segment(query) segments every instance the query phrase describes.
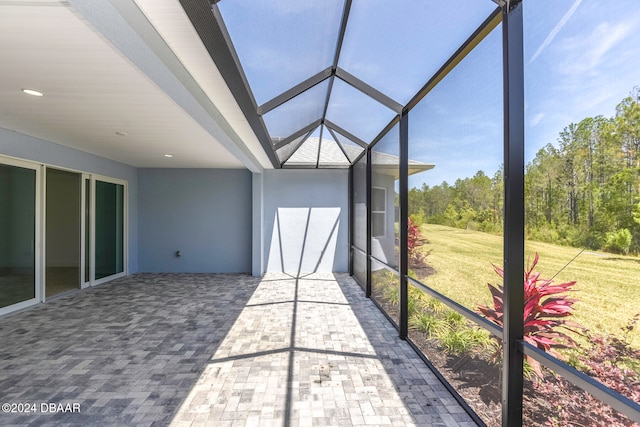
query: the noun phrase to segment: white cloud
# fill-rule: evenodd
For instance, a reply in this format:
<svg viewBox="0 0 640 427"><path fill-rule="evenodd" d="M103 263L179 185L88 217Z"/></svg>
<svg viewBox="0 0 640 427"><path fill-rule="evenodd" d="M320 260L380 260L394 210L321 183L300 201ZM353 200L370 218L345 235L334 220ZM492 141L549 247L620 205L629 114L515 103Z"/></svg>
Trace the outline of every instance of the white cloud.
<svg viewBox="0 0 640 427"><path fill-rule="evenodd" d="M625 43L626 50L637 50L637 44L630 39L637 36L637 28L640 23L640 13L636 15L622 22L613 23L609 22L602 22L590 31L586 28L584 33L565 39L560 46L563 60L559 64L558 72L567 75L584 75L588 73L598 74L598 67L606 63L614 63L622 53L619 52L615 55L607 55L621 43Z"/></svg>
<svg viewBox="0 0 640 427"><path fill-rule="evenodd" d="M531 118L530 122L530 126L533 127L537 126L541 121L544 118L545 114L543 113L538 113Z"/></svg>
<svg viewBox="0 0 640 427"><path fill-rule="evenodd" d="M544 50L553 40L559 32L564 26L575 12L582 1L583 0L576 0L572 6L547 36L543 42L536 51L529 61L529 64L533 62Z"/></svg>

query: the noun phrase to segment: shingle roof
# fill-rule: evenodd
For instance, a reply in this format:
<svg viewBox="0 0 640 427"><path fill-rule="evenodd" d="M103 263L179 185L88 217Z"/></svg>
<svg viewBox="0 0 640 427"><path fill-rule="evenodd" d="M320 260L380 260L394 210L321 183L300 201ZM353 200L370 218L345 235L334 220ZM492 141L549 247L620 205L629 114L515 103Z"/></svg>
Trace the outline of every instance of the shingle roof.
<svg viewBox="0 0 640 427"><path fill-rule="evenodd" d="M353 160L362 153L363 148L356 145L340 145L334 141L323 138L321 144L319 137L309 137L293 154L284 165L286 167L320 167L342 167L347 168ZM397 179L399 175L398 167L399 163L399 158L393 155L374 151L372 153L372 162L376 173L381 173L387 175L392 175ZM433 169L436 165L409 160L409 175L428 170ZM320 147L320 155L317 154Z"/></svg>

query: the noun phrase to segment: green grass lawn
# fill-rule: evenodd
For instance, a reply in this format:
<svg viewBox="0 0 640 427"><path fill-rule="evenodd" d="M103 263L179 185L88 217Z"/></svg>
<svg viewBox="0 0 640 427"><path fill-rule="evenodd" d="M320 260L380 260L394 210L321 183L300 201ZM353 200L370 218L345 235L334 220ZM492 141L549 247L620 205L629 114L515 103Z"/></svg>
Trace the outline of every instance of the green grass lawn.
<svg viewBox="0 0 640 427"><path fill-rule="evenodd" d="M557 274L555 282L576 281L571 297L579 300L575 305L573 320L592 331L607 334L622 335L621 329L640 309L640 287L637 282L640 277L640 258L632 256L623 256L602 252L584 251L558 274L557 273L579 253L581 249L530 241L526 243L526 265L530 264L537 251L540 257L537 269L546 280ZM436 269L436 273L420 281L473 310L480 304L492 305L487 283L498 284L501 279L493 270L492 263L502 267L503 253L502 237L497 235L430 224L425 224L420 231L426 240L422 250L430 252L426 259L428 265ZM640 323L629 336L631 344L640 348Z"/></svg>

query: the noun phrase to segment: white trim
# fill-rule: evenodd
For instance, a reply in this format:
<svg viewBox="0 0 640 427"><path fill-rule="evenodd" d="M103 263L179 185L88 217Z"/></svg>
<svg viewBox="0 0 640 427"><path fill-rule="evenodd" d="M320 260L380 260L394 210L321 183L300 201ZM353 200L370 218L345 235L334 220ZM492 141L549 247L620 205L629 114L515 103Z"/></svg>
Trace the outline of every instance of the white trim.
<svg viewBox="0 0 640 427"><path fill-rule="evenodd" d="M252 276L259 277L263 275L265 271L264 256L264 173L253 173L252 174Z"/></svg>
<svg viewBox="0 0 640 427"><path fill-rule="evenodd" d="M0 155L0 164L10 166L33 170L35 174L34 215L34 236L35 240L33 248L34 250L34 297L30 299L0 308L0 316L14 312L39 303L41 302L44 294L43 289L43 266L42 247L43 237L42 216L42 203L43 193L42 189L43 185L42 178L43 165L37 162L28 161L3 155Z"/></svg>
<svg viewBox="0 0 640 427"><path fill-rule="evenodd" d="M90 217L91 223L91 240L90 242L91 248L90 257L91 255L90 282L90 286L96 286L124 276L128 276L128 182L124 180L95 174L91 176L91 213ZM99 181L123 186L123 219L122 230L123 260L123 272L118 273L95 280L95 231L96 195L96 182Z"/></svg>
<svg viewBox="0 0 640 427"><path fill-rule="evenodd" d="M79 247L80 256L78 261L79 265L78 285L76 289L82 289L86 287L84 280L84 259L85 255L84 248L85 237L84 220L84 180L89 174L65 167L60 167L55 165L43 164L43 170L42 174L43 178L42 219L43 240L42 249L43 256L42 267L42 297L41 302L46 302L46 270L47 266L46 259L46 252L47 208L47 172L49 169L76 174L79 178L80 183L79 192L80 198L79 215L80 223L78 224L80 228L79 232L80 236ZM53 294L50 298L58 296Z"/></svg>
<svg viewBox="0 0 640 427"><path fill-rule="evenodd" d="M45 293L44 290L45 262L44 257L45 249L44 245L45 241L44 212L45 201L46 179L44 172L45 168L44 164L40 164L36 173L36 232L36 240L35 244L36 252L36 260L35 264L36 268L35 274L37 286L36 287L36 297L39 302L43 302ZM40 215L40 219L38 221L38 215Z"/></svg>
<svg viewBox="0 0 640 427"><path fill-rule="evenodd" d="M90 223L89 233L90 249L89 253L90 261L88 286L94 286L95 270L95 198L95 177L92 175L90 175L90 203L89 205L90 211L89 215Z"/></svg>
<svg viewBox="0 0 640 427"><path fill-rule="evenodd" d="M9 156L4 154L0 154L0 163L24 168L38 170L43 164L40 162L23 159L17 157Z"/></svg>
<svg viewBox="0 0 640 427"><path fill-rule="evenodd" d="M90 202L91 186L91 175L83 173L81 176L81 213L80 223L81 227L81 235L80 250L81 254L80 261L80 288L83 289L89 287L91 282L90 266L91 260L91 244L88 249L86 246L87 238L91 243L92 237L86 223L87 212L90 220L92 210ZM89 267L89 277L85 281L85 272ZM87 194L86 187L87 181L89 184L89 194ZM87 196L89 196L89 203L87 203ZM89 259L87 259L87 252L89 252Z"/></svg>
<svg viewBox="0 0 640 427"><path fill-rule="evenodd" d="M91 284L91 286L97 286L125 276L127 275L126 272L123 272L105 277L97 280L93 280Z"/></svg>
<svg viewBox="0 0 640 427"><path fill-rule="evenodd" d="M387 198L387 188L383 187L376 186L372 186L372 201L371 205L372 223L372 237L377 238L385 238L387 235L387 203L388 205ZM374 197L373 194L373 190L382 190L384 194L383 200L384 202L384 211L374 211L373 208L374 203L373 202ZM383 234L379 235L374 235L373 220L373 214L383 214Z"/></svg>
<svg viewBox="0 0 640 427"><path fill-rule="evenodd" d="M40 220L41 228L40 250L41 256L41 266L37 269L36 276L39 270L41 277L39 289L40 293L39 302L46 302L46 225L47 217L46 213L47 177L47 165L42 163L40 167L41 175L41 197L39 198L41 202Z"/></svg>

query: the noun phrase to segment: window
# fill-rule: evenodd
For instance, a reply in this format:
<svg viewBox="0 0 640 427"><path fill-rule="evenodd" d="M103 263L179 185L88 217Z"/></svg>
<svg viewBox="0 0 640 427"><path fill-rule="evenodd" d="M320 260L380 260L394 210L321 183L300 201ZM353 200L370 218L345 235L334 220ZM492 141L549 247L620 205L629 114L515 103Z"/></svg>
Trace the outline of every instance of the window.
<svg viewBox="0 0 640 427"><path fill-rule="evenodd" d="M386 237L386 188L378 187L372 187L372 206L371 219L372 233L373 237Z"/></svg>

